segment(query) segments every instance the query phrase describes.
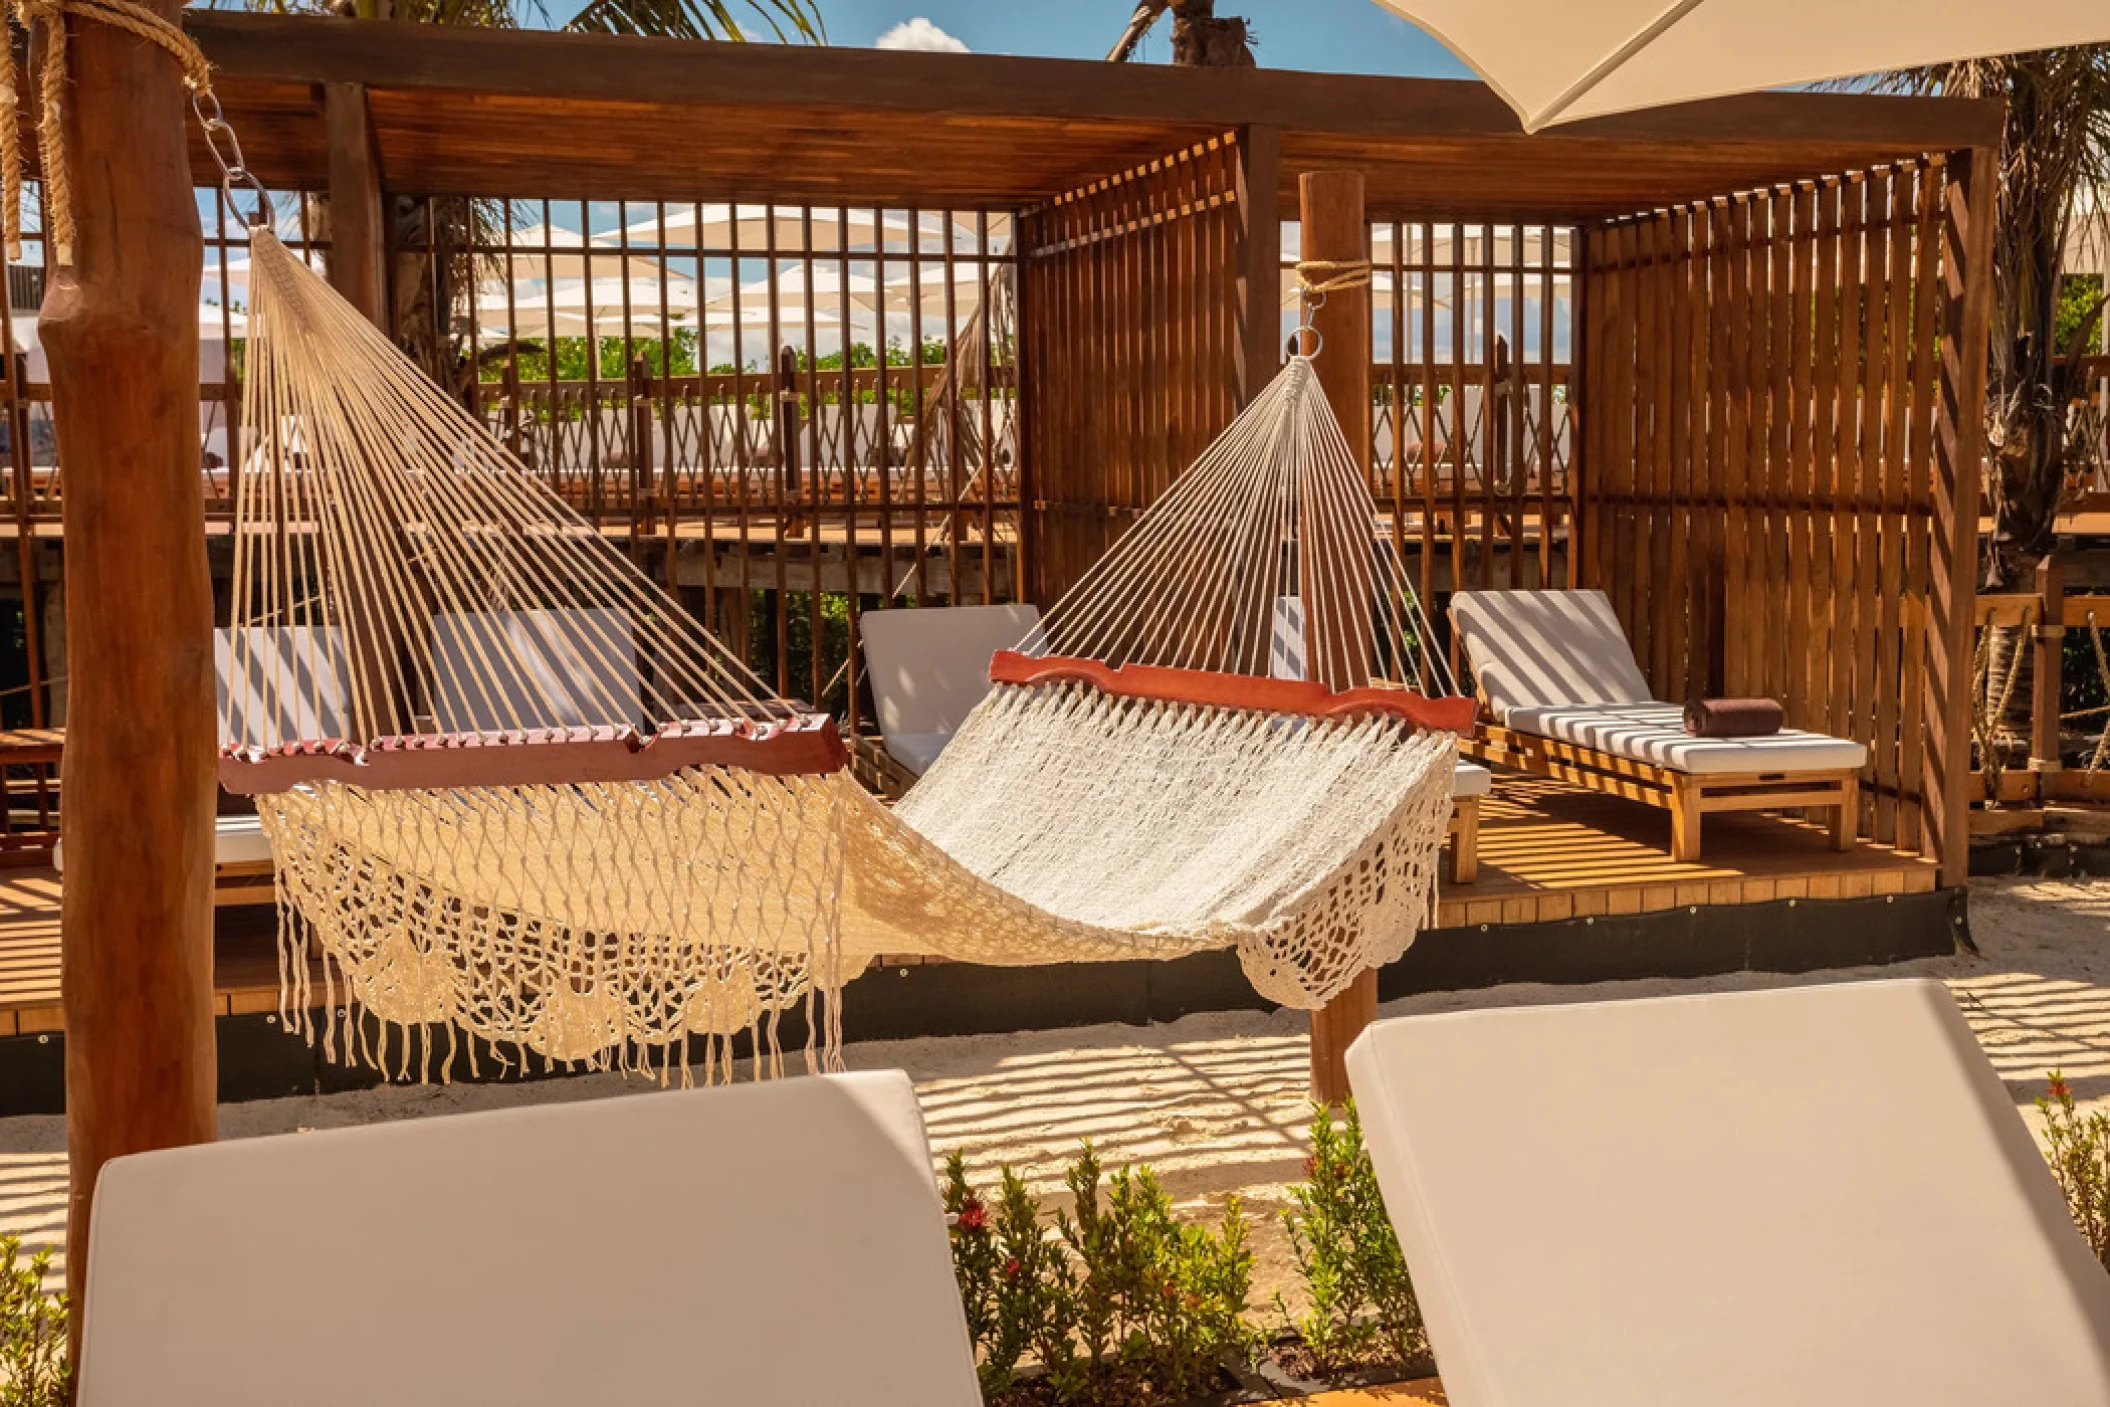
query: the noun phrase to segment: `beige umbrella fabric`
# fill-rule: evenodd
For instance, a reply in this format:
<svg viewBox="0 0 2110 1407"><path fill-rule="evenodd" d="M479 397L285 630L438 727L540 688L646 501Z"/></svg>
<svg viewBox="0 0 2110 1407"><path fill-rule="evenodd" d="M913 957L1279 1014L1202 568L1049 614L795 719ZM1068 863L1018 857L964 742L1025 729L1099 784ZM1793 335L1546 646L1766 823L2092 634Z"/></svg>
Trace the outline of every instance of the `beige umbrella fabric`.
<svg viewBox="0 0 2110 1407"><path fill-rule="evenodd" d="M1515 109L1527 131L1582 118L1895 69L2067 45L2110 41L2110 3L2100 0L1657 0L1376 0L1445 43Z"/></svg>

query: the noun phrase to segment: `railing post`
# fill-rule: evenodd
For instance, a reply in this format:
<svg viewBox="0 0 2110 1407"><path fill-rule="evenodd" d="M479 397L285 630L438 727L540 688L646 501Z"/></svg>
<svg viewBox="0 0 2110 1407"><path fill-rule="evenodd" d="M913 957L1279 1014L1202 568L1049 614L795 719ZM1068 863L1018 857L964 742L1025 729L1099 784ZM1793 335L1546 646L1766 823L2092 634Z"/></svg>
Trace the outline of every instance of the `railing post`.
<svg viewBox="0 0 2110 1407"><path fill-rule="evenodd" d="M626 401L628 412L628 434L630 537L634 556L642 558L643 538L651 531L652 521L649 497L654 462L652 400L653 380L643 355L635 355L628 365L626 379Z"/></svg>
<svg viewBox="0 0 2110 1407"><path fill-rule="evenodd" d="M2063 603L2064 589L2063 567L2049 554L2039 561L2036 571L2036 591L2041 604L2033 645L2031 754L2030 765L2040 802L2051 788L2046 778L2061 771L2061 702L2063 675L2064 625Z"/></svg>

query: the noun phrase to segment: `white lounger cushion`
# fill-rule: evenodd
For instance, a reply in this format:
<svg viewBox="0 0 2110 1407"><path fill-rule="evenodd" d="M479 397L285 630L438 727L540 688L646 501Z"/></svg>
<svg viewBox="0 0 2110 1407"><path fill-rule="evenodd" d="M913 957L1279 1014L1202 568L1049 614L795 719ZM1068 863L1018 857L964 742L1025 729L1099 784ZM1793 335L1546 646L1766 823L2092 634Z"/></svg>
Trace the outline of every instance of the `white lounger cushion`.
<svg viewBox="0 0 2110 1407"><path fill-rule="evenodd" d="M263 831L259 817L252 815L217 816L215 822L214 865L253 864L268 862L272 854L270 841ZM52 858L53 868L62 874L64 870L64 846L62 840L54 845Z"/></svg>
<svg viewBox="0 0 2110 1407"><path fill-rule="evenodd" d="M1459 759L1455 764L1453 791L1454 798L1466 798L1486 795L1491 791L1492 775L1488 769L1470 761Z"/></svg>
<svg viewBox="0 0 2110 1407"><path fill-rule="evenodd" d="M906 1076L887 1072L637 1096L232 1142L113 1160L101 1175L94 1208L79 1407L468 1407L580 1407L584 1404L721 1403L753 1407L979 1407L981 1400L920 1111Z"/></svg>
<svg viewBox="0 0 2110 1407"><path fill-rule="evenodd" d="M1599 590L1461 591L1452 598L1451 613L1489 712L1505 727L1692 775L1856 770L1866 765L1867 750L1858 742L1795 729L1757 738L1699 739L1684 732L1682 707L1654 699L1608 598Z"/></svg>
<svg viewBox="0 0 2110 1407"><path fill-rule="evenodd" d="M1859 769L1866 763L1866 750L1862 743L1788 728L1771 735L1743 738L1703 738L1690 735L1683 728L1683 708L1665 703L1626 704L1512 709L1506 723L1514 730L1563 741L1632 760L1690 774L1773 773Z"/></svg>
<svg viewBox="0 0 2110 1407"><path fill-rule="evenodd" d="M2110 1402L2110 1281L2076 1234L2038 1148L1941 983L1918 980L1415 1017L1374 1024L1346 1057L1387 1209L1400 1236L1452 1407L1982 1407L1993 1402L2068 1407Z"/></svg>
<svg viewBox="0 0 2110 1407"><path fill-rule="evenodd" d="M859 624L880 730L890 757L919 776L933 764L948 740L991 689L988 672L993 653L1021 644L1039 622L1038 610L1029 604L893 609L861 613Z"/></svg>
<svg viewBox="0 0 2110 1407"><path fill-rule="evenodd" d="M1652 701L1652 693L1605 593L1594 590L1458 591L1449 608L1483 699L1496 720L1509 723L1512 709Z"/></svg>

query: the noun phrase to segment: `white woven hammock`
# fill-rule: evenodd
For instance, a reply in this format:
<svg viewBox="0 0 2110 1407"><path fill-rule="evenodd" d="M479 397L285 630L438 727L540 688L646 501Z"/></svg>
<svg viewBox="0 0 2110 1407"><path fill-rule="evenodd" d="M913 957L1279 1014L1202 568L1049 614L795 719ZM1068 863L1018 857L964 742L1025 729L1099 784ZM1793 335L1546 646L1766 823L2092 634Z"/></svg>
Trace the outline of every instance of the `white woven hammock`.
<svg viewBox="0 0 2110 1407"><path fill-rule="evenodd" d="M1429 701L1441 666L1422 651L1427 627L1380 533L1367 489L1305 359L1297 358L993 674L1000 681L907 800L889 810L851 780L832 727L773 694L268 232L257 231L253 282L231 636L243 703L230 711L223 782L254 797L275 850L288 1017L320 1004L379 1018L321 1033L397 1070L434 1049L401 1033L439 1030L557 1061L689 1072L695 1035L705 1078L730 1073L733 1036L752 1031L758 1065L779 1066L778 1015L803 1005L809 1067L833 1058L841 988L882 951L1011 964L1172 956L1232 945L1262 995L1311 1008L1406 948L1431 907L1463 700ZM309 738L323 680L343 685L349 741Z"/></svg>

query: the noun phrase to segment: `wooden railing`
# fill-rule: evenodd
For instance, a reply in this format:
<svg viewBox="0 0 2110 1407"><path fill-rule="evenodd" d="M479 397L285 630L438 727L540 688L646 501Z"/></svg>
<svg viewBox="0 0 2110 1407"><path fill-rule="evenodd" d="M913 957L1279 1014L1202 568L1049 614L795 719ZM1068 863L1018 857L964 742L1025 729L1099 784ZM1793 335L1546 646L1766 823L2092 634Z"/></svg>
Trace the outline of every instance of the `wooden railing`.
<svg viewBox="0 0 2110 1407"><path fill-rule="evenodd" d="M1973 822L1976 833L2032 829L2044 824L2046 808L2110 806L2110 753L2085 740L2110 728L2110 687L2101 706L2070 712L2064 706L2069 639L2084 632L2091 642L2076 670L2100 673L2110 650L2110 594L2068 594L2060 564L2049 560L2040 564L2028 591L1980 594L1976 599L1977 647L1971 684L1979 735L1972 776L1974 805L1986 812ZM2069 723L2082 724L2079 753L2070 745ZM2023 730L2015 724L2026 719L2027 757L2019 756ZM1989 748L1986 735L1990 730L2001 734ZM2100 639L2105 656L2099 659L2095 646Z"/></svg>

